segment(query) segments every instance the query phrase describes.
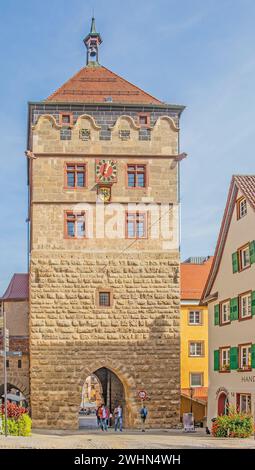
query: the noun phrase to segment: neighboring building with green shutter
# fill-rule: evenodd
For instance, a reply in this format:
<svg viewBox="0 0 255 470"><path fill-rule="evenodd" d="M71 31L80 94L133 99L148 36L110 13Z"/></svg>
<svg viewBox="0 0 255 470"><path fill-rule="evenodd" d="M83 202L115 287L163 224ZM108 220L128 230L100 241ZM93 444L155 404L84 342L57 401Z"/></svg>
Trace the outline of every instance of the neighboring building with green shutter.
<svg viewBox="0 0 255 470"><path fill-rule="evenodd" d="M232 178L226 206L217 243L214 259L205 289L201 300L208 303L209 317L209 384L208 407L208 427L211 427L211 419L219 414L226 414L230 404L245 412L255 414L255 175L238 176Z"/></svg>

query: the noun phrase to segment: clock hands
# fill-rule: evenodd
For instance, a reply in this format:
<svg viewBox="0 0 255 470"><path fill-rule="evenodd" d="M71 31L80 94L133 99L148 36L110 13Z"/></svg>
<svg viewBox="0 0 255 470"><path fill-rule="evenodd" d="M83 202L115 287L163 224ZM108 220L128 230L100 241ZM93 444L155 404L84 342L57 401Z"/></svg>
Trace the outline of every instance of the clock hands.
<svg viewBox="0 0 255 470"><path fill-rule="evenodd" d="M103 173L105 176L108 172L108 168L109 170L110 165L109 161L105 164Z"/></svg>

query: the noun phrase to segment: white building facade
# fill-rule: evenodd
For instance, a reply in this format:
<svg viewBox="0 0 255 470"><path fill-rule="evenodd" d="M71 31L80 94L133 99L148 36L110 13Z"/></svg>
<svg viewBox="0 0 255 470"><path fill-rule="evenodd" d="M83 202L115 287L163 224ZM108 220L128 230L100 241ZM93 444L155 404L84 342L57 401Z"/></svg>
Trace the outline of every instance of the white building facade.
<svg viewBox="0 0 255 470"><path fill-rule="evenodd" d="M255 175L247 176L233 176L218 240L214 260L203 295L203 301L208 301L209 315L209 370L208 427L211 428L211 418L228 413L229 405L243 412L255 414Z"/></svg>

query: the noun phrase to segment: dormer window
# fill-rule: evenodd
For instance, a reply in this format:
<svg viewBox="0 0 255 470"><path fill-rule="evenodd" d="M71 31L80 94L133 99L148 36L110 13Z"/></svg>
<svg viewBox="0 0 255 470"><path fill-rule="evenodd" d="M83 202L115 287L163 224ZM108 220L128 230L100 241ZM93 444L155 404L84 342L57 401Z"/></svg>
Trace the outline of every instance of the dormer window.
<svg viewBox="0 0 255 470"><path fill-rule="evenodd" d="M243 197L237 200L237 218L238 220L246 216L247 214L247 201L245 197Z"/></svg>

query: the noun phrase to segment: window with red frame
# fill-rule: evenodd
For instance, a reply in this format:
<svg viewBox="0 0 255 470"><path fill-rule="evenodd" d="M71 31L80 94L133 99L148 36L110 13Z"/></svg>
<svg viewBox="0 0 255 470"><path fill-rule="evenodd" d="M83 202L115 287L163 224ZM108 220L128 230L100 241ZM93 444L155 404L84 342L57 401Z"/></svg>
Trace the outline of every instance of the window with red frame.
<svg viewBox="0 0 255 470"><path fill-rule="evenodd" d="M138 115L138 121L140 126L143 126L148 127L150 124L150 114L148 113L142 114L142 113Z"/></svg>
<svg viewBox="0 0 255 470"><path fill-rule="evenodd" d="M74 238L79 238L81 239L86 237L86 227L85 212L77 213L70 212L66 212L65 217L65 231L66 237L71 239Z"/></svg>
<svg viewBox="0 0 255 470"><path fill-rule="evenodd" d="M239 348L239 369L244 370L251 370L251 349L252 345L250 344L246 344L244 345L240 345Z"/></svg>
<svg viewBox="0 0 255 470"><path fill-rule="evenodd" d="M237 410L241 412L241 413L245 413L250 414L251 412L251 394L239 393L237 394L236 395L236 400Z"/></svg>
<svg viewBox="0 0 255 470"><path fill-rule="evenodd" d="M60 125L64 126L65 127L72 127L73 125L73 115L74 114L66 112L68 113L60 113L59 117L59 121Z"/></svg>
<svg viewBox="0 0 255 470"><path fill-rule="evenodd" d="M78 163L72 164L70 163L66 164L66 187L74 189L79 188L84 188L86 185L86 164Z"/></svg>
<svg viewBox="0 0 255 470"><path fill-rule="evenodd" d="M147 225L146 223L147 215L146 213L136 212L126 213L126 230L127 238L136 238L134 239L146 238L147 233Z"/></svg>
<svg viewBox="0 0 255 470"><path fill-rule="evenodd" d="M146 187L146 165L130 164L129 164L127 168L128 178L128 187L133 188L141 188Z"/></svg>

